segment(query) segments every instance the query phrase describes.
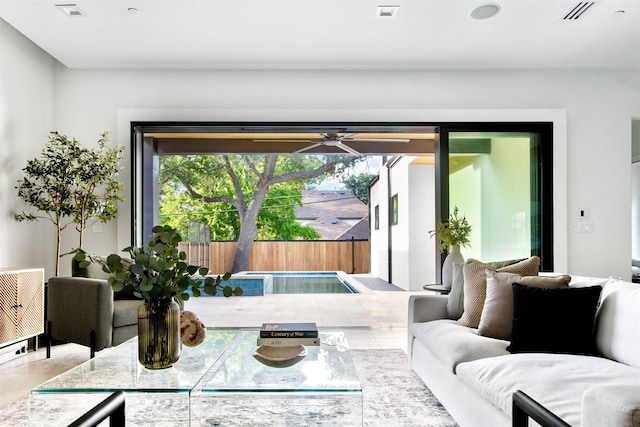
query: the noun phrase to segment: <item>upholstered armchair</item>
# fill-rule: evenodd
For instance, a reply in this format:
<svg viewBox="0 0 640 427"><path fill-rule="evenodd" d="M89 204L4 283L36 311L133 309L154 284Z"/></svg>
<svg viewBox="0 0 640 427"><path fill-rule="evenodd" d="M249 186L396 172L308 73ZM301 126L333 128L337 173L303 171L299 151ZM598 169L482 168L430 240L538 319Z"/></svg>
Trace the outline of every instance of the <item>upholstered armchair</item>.
<svg viewBox="0 0 640 427"><path fill-rule="evenodd" d="M137 335L137 309L143 301L133 295L133 290L126 288L115 294L107 281L108 275L102 271L101 266L95 263L81 269L77 262L72 260L72 277L54 277L49 279L48 286L47 321L47 359L51 354L51 344L53 340L75 343L90 347L91 357L98 351L108 347L117 345Z"/></svg>

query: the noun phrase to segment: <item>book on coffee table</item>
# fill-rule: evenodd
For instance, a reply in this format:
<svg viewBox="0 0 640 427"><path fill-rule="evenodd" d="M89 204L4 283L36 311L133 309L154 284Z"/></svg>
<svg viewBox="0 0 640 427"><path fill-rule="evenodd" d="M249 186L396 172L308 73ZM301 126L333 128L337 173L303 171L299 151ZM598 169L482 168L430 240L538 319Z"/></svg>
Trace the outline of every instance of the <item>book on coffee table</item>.
<svg viewBox="0 0 640 427"><path fill-rule="evenodd" d="M301 345L316 346L320 345L320 341L316 323L264 323L261 328L259 337L257 340L257 345L262 346L285 347Z"/></svg>
<svg viewBox="0 0 640 427"><path fill-rule="evenodd" d="M260 330L260 338L318 338L318 331L316 323L263 323Z"/></svg>

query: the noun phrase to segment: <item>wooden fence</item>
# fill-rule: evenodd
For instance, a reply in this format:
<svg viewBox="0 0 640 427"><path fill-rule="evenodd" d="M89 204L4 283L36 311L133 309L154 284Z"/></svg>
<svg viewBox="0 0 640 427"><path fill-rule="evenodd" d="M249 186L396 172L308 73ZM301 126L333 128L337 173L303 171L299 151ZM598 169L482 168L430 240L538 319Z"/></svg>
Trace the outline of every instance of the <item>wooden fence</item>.
<svg viewBox="0 0 640 427"><path fill-rule="evenodd" d="M347 273L369 273L369 244L368 240L347 241L255 241L252 248L248 270L253 271L343 271ZM236 246L236 241L214 241L209 244L209 259L211 272L217 274L232 270ZM191 264L201 265L207 244L187 243L180 243L180 250L185 251Z"/></svg>

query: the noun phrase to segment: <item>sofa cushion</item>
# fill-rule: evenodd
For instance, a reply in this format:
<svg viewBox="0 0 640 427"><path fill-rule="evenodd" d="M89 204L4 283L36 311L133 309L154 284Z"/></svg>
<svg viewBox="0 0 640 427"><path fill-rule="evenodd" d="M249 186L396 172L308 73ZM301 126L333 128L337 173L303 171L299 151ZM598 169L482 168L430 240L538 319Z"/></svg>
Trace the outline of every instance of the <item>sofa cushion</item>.
<svg viewBox="0 0 640 427"><path fill-rule="evenodd" d="M144 302L139 299L137 300L122 300L114 301L114 312L113 324L114 328L131 325L136 325L138 321L137 313L139 306Z"/></svg>
<svg viewBox="0 0 640 427"><path fill-rule="evenodd" d="M487 284L485 301L478 329L480 335L507 340L511 340L511 334L513 319L513 306L514 302L512 284L516 282L523 285L546 288L567 287L571 279L569 275L555 276L523 276L511 273L486 270L486 276Z"/></svg>
<svg viewBox="0 0 640 427"><path fill-rule="evenodd" d="M464 264L460 263L455 263L451 266L453 271L452 278L452 284L447 303L447 318L456 320L460 318L464 311L464 281L463 270Z"/></svg>
<svg viewBox="0 0 640 427"><path fill-rule="evenodd" d="M638 333L638 325L640 325L640 285L635 283L627 282L620 279L612 278L606 284L602 293L601 303L596 318L595 332L597 350L604 356L635 367L640 369L640 337Z"/></svg>
<svg viewBox="0 0 640 427"><path fill-rule="evenodd" d="M640 370L611 360L591 356L541 353L526 353L482 359L459 364L456 370L458 377L473 387L479 393L507 414L511 414L512 393L520 389L572 426L579 426L581 422L581 405L583 392L593 386L610 385L636 385L640 383Z"/></svg>
<svg viewBox="0 0 640 427"><path fill-rule="evenodd" d="M596 354L594 330L595 316L602 287L598 286L583 288L539 288L513 283L514 310L511 343L507 349L513 353L524 352L539 352L585 354Z"/></svg>
<svg viewBox="0 0 640 427"><path fill-rule="evenodd" d="M536 256L510 265L508 265L497 269L490 264L485 263L472 259L466 261L464 267L464 312L459 321L461 325L473 328L477 328L479 324L485 300L486 290L486 270L494 270L513 273L525 276L534 276L538 274L540 259Z"/></svg>
<svg viewBox="0 0 640 427"><path fill-rule="evenodd" d="M436 320L422 323L414 323L410 325L410 332L428 348L429 348L442 363L454 372L459 363L470 361L483 358L509 354L506 348L509 342L480 336L475 329L462 326L451 320Z"/></svg>

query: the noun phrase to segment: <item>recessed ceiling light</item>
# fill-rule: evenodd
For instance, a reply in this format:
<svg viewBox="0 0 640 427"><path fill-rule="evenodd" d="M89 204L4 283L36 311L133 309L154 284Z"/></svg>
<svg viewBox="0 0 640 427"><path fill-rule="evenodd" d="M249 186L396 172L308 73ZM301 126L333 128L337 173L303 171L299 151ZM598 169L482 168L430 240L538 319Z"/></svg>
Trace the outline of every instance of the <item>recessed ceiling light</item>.
<svg viewBox="0 0 640 427"><path fill-rule="evenodd" d="M57 8L63 13L67 16L74 17L86 16L86 14L75 4L56 4L55 7Z"/></svg>
<svg viewBox="0 0 640 427"><path fill-rule="evenodd" d="M501 8L498 4L484 4L473 9L470 13L471 18L479 20L482 20L490 18L494 16L500 12Z"/></svg>
<svg viewBox="0 0 640 427"><path fill-rule="evenodd" d="M129 8L128 9L128 13L134 15L135 15L139 14L139 10L137 8L131 7Z"/></svg>
<svg viewBox="0 0 640 427"><path fill-rule="evenodd" d="M624 10L618 10L613 13L617 16L622 16L627 12Z"/></svg>
<svg viewBox="0 0 640 427"><path fill-rule="evenodd" d="M395 18L399 10L399 6L378 6L377 9L377 15L375 16L382 18Z"/></svg>

